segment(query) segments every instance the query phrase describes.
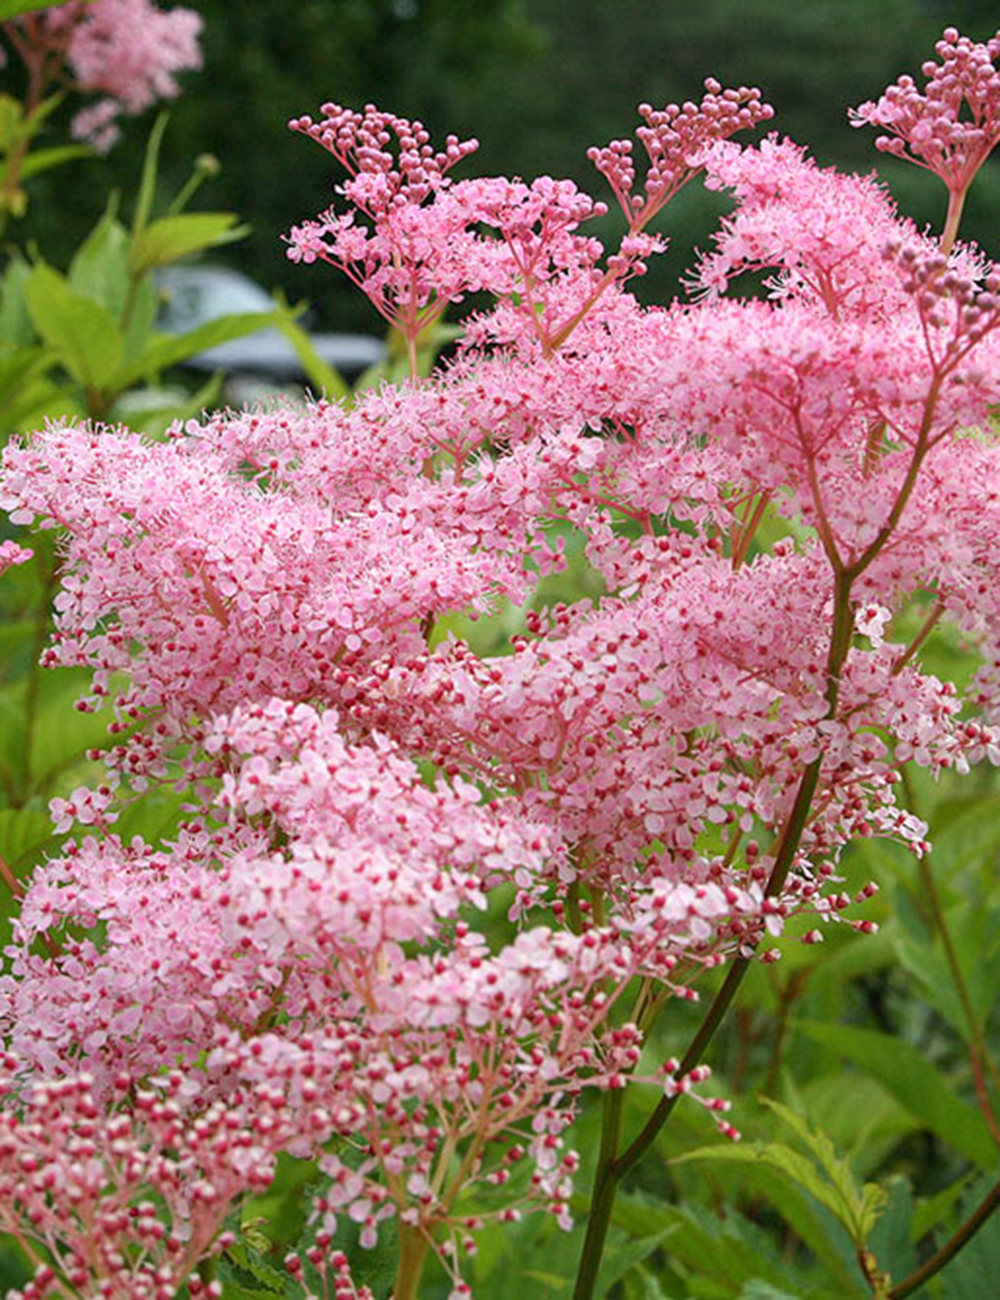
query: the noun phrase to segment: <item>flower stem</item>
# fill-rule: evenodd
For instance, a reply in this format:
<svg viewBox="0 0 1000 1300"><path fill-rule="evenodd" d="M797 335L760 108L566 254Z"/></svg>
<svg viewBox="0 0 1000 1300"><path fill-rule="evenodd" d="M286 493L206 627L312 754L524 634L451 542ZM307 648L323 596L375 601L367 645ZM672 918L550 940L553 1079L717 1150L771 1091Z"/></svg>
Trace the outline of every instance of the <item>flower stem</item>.
<svg viewBox="0 0 1000 1300"><path fill-rule="evenodd" d="M617 1171L617 1149L620 1136L624 1090L609 1091L604 1095L600 1153L584 1243L578 1268L573 1300L588 1300L594 1293L620 1176Z"/></svg>
<svg viewBox="0 0 1000 1300"><path fill-rule="evenodd" d="M949 190L949 201L945 225L940 240L940 250L946 256L951 252L956 240L961 219L968 187L964 186L961 190Z"/></svg>
<svg viewBox="0 0 1000 1300"><path fill-rule="evenodd" d="M401 1224L399 1232L399 1258L396 1278L392 1294L393 1300L416 1300L420 1280L426 1260L429 1243L427 1238L419 1228Z"/></svg>
<svg viewBox="0 0 1000 1300"><path fill-rule="evenodd" d="M1000 1181L990 1190L977 1208L941 1249L912 1274L890 1290L888 1300L901 1300L914 1292L935 1275L966 1245L1000 1205Z"/></svg>
<svg viewBox="0 0 1000 1300"><path fill-rule="evenodd" d="M618 1093L606 1097L603 1121L601 1147L573 1300L592 1300L603 1249L619 1184L648 1150L671 1115L680 1094L662 1097L642 1128L625 1150L618 1154L622 1101ZM781 892L794 862L817 787L823 756L819 756L803 770L793 805L775 843L775 859L764 893L770 898ZM827 661L827 714L835 716L839 695L839 678L850 647L853 622L850 601L852 578L845 570L835 573L833 619ZM681 1062L677 1075L684 1075L700 1063L715 1034L725 1018L750 967L753 955L740 955L731 964L725 978Z"/></svg>

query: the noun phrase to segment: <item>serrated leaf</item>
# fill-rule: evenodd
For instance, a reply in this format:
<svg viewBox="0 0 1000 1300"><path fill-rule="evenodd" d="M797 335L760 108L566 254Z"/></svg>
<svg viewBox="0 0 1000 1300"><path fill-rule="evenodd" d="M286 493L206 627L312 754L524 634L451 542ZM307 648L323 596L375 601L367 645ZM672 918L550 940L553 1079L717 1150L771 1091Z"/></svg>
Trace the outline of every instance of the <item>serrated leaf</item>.
<svg viewBox="0 0 1000 1300"><path fill-rule="evenodd" d="M235 1243L227 1249L226 1256L261 1285L263 1293L284 1295L287 1279L287 1275L280 1272L269 1264L259 1252L244 1240Z"/></svg>
<svg viewBox="0 0 1000 1300"><path fill-rule="evenodd" d="M759 1143L728 1144L696 1149L676 1158L673 1163L681 1164L692 1161L709 1161L753 1165L760 1163L790 1178L801 1188L809 1193L836 1216L853 1235L854 1219L852 1208L839 1191L823 1178L812 1162L805 1156L782 1143Z"/></svg>
<svg viewBox="0 0 1000 1300"><path fill-rule="evenodd" d="M777 1172L766 1168L762 1168L754 1174L755 1182L796 1234L822 1264L841 1291L846 1287L849 1292L855 1281L856 1252L841 1224L820 1210L809 1196L797 1188Z"/></svg>
<svg viewBox="0 0 1000 1300"><path fill-rule="evenodd" d="M911 1189L908 1180L898 1175L891 1178L888 1201L883 1212L868 1238L867 1246L878 1262L879 1270L898 1280L907 1276L917 1267L917 1260L913 1245L911 1229L914 1215L914 1208Z"/></svg>
<svg viewBox="0 0 1000 1300"><path fill-rule="evenodd" d="M941 1283L940 1295L948 1300L982 1300L997 1293L997 1261L1000 1256L1000 1215L993 1214L938 1275ZM963 1223L980 1205L990 1186L990 1180L982 1179L969 1192L963 1202L958 1220Z"/></svg>
<svg viewBox="0 0 1000 1300"><path fill-rule="evenodd" d="M133 238L131 255L133 273L141 274L150 269L176 261L188 255L242 238L250 227L239 226L236 213L210 213L180 214L161 218L151 223Z"/></svg>
<svg viewBox="0 0 1000 1300"><path fill-rule="evenodd" d="M919 1202L914 1213L911 1228L911 1241L916 1245L945 1219L967 1189L974 1176L970 1171L938 1194Z"/></svg>
<svg viewBox="0 0 1000 1300"><path fill-rule="evenodd" d="M33 325L43 339L54 351L65 368L84 388L100 390L107 386L121 364L124 352L124 339L116 321L102 304L73 290L63 276L43 262L34 267L23 286Z"/></svg>
<svg viewBox="0 0 1000 1300"><path fill-rule="evenodd" d="M977 1110L949 1091L938 1072L915 1047L887 1034L862 1028L801 1020L796 1026L802 1033L863 1069L883 1084L927 1129L941 1138L979 1168L992 1168L996 1163L996 1151L984 1120Z"/></svg>
<svg viewBox="0 0 1000 1300"><path fill-rule="evenodd" d="M679 1230L679 1225L675 1223L653 1234L621 1244L613 1242L606 1251L602 1261L599 1278L599 1290L602 1294L619 1282L636 1266L642 1263L662 1245L665 1241Z"/></svg>
<svg viewBox="0 0 1000 1300"><path fill-rule="evenodd" d="M736 1297L749 1279L759 1278L780 1287L785 1280L780 1263L772 1257L764 1237L755 1231L751 1237L751 1225L732 1213L723 1220L699 1205L663 1206L664 1216L680 1229L671 1239L670 1254L695 1272L704 1275L709 1269L711 1279L717 1288L715 1294Z"/></svg>
<svg viewBox="0 0 1000 1300"><path fill-rule="evenodd" d="M667 1300L667 1293L662 1289L659 1279L645 1266L639 1266L630 1273L623 1281L624 1300Z"/></svg>

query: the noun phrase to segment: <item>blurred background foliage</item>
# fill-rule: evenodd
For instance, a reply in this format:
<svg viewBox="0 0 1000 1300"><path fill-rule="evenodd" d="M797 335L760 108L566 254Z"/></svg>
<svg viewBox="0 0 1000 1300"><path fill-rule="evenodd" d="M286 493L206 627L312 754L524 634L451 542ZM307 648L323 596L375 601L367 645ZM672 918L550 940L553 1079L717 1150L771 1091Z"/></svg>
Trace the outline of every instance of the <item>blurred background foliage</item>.
<svg viewBox="0 0 1000 1300"><path fill-rule="evenodd" d="M920 224L941 225L946 195L916 169L875 154L871 130L855 131L845 109L874 96L904 70L916 74L944 26L951 23L980 40L1000 26L1000 10L988 0L666 0L476 0L303 0L294 6L274 1L185 0L205 16L205 69L174 104L164 152L162 182L171 193L184 182L192 157L210 151L223 166L210 188L212 204L250 219L254 232L220 258L269 289L281 286L293 300L309 297L322 327L382 332L372 309L329 269L293 267L284 257L279 233L328 206L339 177L332 159L285 128L289 117L317 111L325 99L359 107L368 102L423 121L437 137L451 132L480 139L481 151L460 174L568 175L599 197L608 197L585 156L587 146L633 133L637 104L698 97L704 76L760 86L776 108L775 130L807 144L821 162L867 171L877 166L903 207ZM59 172L38 178L27 228L45 248L76 246L102 210L109 182L128 193L141 164L144 132L134 127L110 156L79 163L71 188ZM676 280L724 201L694 185L669 207L660 224L672 241L671 253L655 262L639 293L659 302L673 295ZM963 231L995 256L1000 250L994 214L1000 209L1000 161L994 160L976 182ZM613 215L600 233L613 241L619 228Z"/></svg>

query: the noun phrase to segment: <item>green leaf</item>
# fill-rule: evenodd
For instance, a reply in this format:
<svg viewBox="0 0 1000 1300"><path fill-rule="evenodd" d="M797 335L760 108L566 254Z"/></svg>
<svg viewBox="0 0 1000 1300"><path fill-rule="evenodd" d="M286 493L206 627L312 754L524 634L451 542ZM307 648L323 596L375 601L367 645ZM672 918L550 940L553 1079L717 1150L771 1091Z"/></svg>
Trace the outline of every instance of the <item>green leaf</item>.
<svg viewBox="0 0 1000 1300"><path fill-rule="evenodd" d="M759 1279L755 1279L747 1284L741 1291L738 1300L798 1300L796 1293L777 1288Z"/></svg>
<svg viewBox="0 0 1000 1300"><path fill-rule="evenodd" d="M111 417L113 422L122 423L151 437L160 438L173 423L197 417L216 405L223 381L223 375L214 374L192 395L181 389L149 388L129 390L112 408Z"/></svg>
<svg viewBox="0 0 1000 1300"><path fill-rule="evenodd" d="M28 747L33 788L42 789L46 794L53 779L87 763L86 752L89 748L99 748L110 743L107 729L109 718L107 713L84 713L74 708L76 699L86 693L91 675L84 670L61 670L57 672L44 672L40 677L37 712ZM69 785L64 776L63 785Z"/></svg>
<svg viewBox="0 0 1000 1300"><path fill-rule="evenodd" d="M8 808L0 810L0 855L13 869L34 865L42 848L55 838L52 820L47 812L35 809L15 809Z"/></svg>
<svg viewBox="0 0 1000 1300"><path fill-rule="evenodd" d="M673 1163L680 1164L692 1161L709 1161L753 1165L761 1163L786 1176L828 1209L853 1233L851 1207L838 1190L823 1179L813 1163L805 1156L782 1143L759 1143L725 1144L692 1150L676 1158Z"/></svg>
<svg viewBox="0 0 1000 1300"><path fill-rule="evenodd" d="M216 345L278 323L275 312L252 312L222 316L182 335L157 334L151 337L138 355L124 366L115 377L115 384L119 391L172 365L177 364Z"/></svg>
<svg viewBox="0 0 1000 1300"><path fill-rule="evenodd" d="M195 213L164 217L152 223L134 236L131 255L133 272L140 274L151 268L168 264L190 254L240 239L248 232L249 227L237 225L238 217L231 213Z"/></svg>
<svg viewBox="0 0 1000 1300"><path fill-rule="evenodd" d="M17 98L4 92L0 97L0 152L7 154L12 152L23 139L25 134L23 106Z"/></svg>
<svg viewBox="0 0 1000 1300"><path fill-rule="evenodd" d="M116 321L102 304L73 290L62 275L44 263L38 263L23 287L34 327L56 353L60 361L74 378L86 388L99 390L108 385L121 364L124 352L124 339Z"/></svg>
<svg viewBox="0 0 1000 1300"><path fill-rule="evenodd" d="M271 1266L258 1251L244 1241L235 1243L226 1250L226 1256L260 1285L261 1291L268 1294L285 1295L287 1276Z"/></svg>
<svg viewBox="0 0 1000 1300"><path fill-rule="evenodd" d="M941 1290L939 1294L947 1300L982 1300L997 1293L997 1261L1000 1256L1000 1214L994 1213L963 1247L957 1256L944 1267L940 1274ZM951 1232L968 1218L979 1205L989 1189L990 1180L980 1180L969 1192L963 1202L957 1222L949 1228ZM939 1247L944 1244L943 1240L937 1243Z"/></svg>
<svg viewBox="0 0 1000 1300"><path fill-rule="evenodd" d="M996 1162L996 1151L985 1123L978 1111L953 1094L943 1082L939 1073L916 1048L892 1036L868 1029L800 1020L798 1029L810 1038L857 1065L879 1081L930 1131L938 1136L979 1168L992 1168Z"/></svg>
<svg viewBox="0 0 1000 1300"><path fill-rule="evenodd" d="M158 291L151 276L147 276L135 283L126 327L125 350L125 359L128 364L138 357L150 341L159 305Z"/></svg>
<svg viewBox="0 0 1000 1300"><path fill-rule="evenodd" d="M35 347L13 348L0 343L0 407L6 419L9 411L54 362L51 350Z"/></svg>
<svg viewBox="0 0 1000 1300"><path fill-rule="evenodd" d="M773 1170L763 1167L754 1172L754 1181L787 1223L825 1268L839 1289L850 1291L855 1282L856 1252L841 1224L819 1208L809 1196L790 1183L787 1178Z"/></svg>
<svg viewBox="0 0 1000 1300"><path fill-rule="evenodd" d="M32 268L20 254L15 253L11 258L0 280L0 341L17 346L25 346L37 341L37 335L33 327L25 298L24 287L32 272Z"/></svg>
<svg viewBox="0 0 1000 1300"><path fill-rule="evenodd" d="M25 12L53 7L65 3L65 0L0 0L0 21L4 21ZM84 0L84 3L91 3L93 0Z"/></svg>
<svg viewBox="0 0 1000 1300"><path fill-rule="evenodd" d="M34 432L49 419L81 420L87 418L88 412L76 389L63 382L45 382L31 386L14 405L2 413L8 427L16 432Z"/></svg>
<svg viewBox="0 0 1000 1300"><path fill-rule="evenodd" d="M841 1219L859 1248L863 1246L886 1201L887 1193L876 1184L868 1183L859 1191L847 1160L838 1156L831 1139L824 1133L811 1127L801 1115L771 1098L762 1097L761 1101L778 1116L785 1125L793 1131L819 1165L842 1200L847 1216Z"/></svg>
<svg viewBox="0 0 1000 1300"><path fill-rule="evenodd" d="M29 154L22 164L21 177L26 180L47 170L84 157L93 157L95 152L92 147L84 144L58 146L37 150Z"/></svg>
<svg viewBox="0 0 1000 1300"><path fill-rule="evenodd" d="M74 255L69 271L68 283L75 292L101 303L116 319L120 319L130 288L128 253L128 233L116 216L117 201L113 198L105 212Z"/></svg>
<svg viewBox="0 0 1000 1300"><path fill-rule="evenodd" d="M917 1259L912 1238L912 1228L914 1208L910 1185L907 1179L897 1175L890 1180L889 1197L884 1212L868 1238L867 1246L877 1261L879 1269L898 1281L913 1272L917 1266Z"/></svg>
<svg viewBox="0 0 1000 1300"><path fill-rule="evenodd" d="M674 1223L652 1234L621 1244L614 1242L610 1243L610 1249L606 1249L601 1266L598 1285L599 1294L604 1294L628 1275L631 1270L645 1261L670 1237L678 1231L680 1225Z"/></svg>
<svg viewBox="0 0 1000 1300"><path fill-rule="evenodd" d="M927 1234L935 1229L948 1215L967 1190L974 1176L972 1170L939 1193L919 1202L914 1213L911 1225L911 1241L915 1244L920 1243Z"/></svg>
<svg viewBox="0 0 1000 1300"><path fill-rule="evenodd" d="M767 1097L761 1097L763 1101L786 1127L792 1131L809 1153L809 1158L782 1143L757 1143L737 1146L730 1143L695 1150L675 1159L674 1164L695 1160L710 1160L746 1164L762 1163L789 1178L833 1214L845 1228L856 1248L862 1249L885 1204L888 1194L876 1184L867 1184L859 1190L847 1161L839 1156L827 1135L811 1128L804 1118L789 1108Z"/></svg>
<svg viewBox="0 0 1000 1300"><path fill-rule="evenodd" d="M679 1229L670 1239L670 1256L713 1284L712 1295L737 1297L750 1279L760 1279L780 1288L785 1281L784 1270L769 1250L766 1238L738 1215L730 1214L722 1218L697 1205L678 1206L665 1205L660 1208L664 1218Z"/></svg>
<svg viewBox="0 0 1000 1300"><path fill-rule="evenodd" d="M667 1300L668 1293L664 1291L658 1278L644 1265L640 1265L631 1272L623 1281L623 1300Z"/></svg>
<svg viewBox="0 0 1000 1300"><path fill-rule="evenodd" d="M282 295L276 293L275 302L280 312L277 327L294 349L305 374L316 391L334 400L350 398L351 389L339 372L320 357L306 332L296 323L294 316L296 309L292 309Z"/></svg>

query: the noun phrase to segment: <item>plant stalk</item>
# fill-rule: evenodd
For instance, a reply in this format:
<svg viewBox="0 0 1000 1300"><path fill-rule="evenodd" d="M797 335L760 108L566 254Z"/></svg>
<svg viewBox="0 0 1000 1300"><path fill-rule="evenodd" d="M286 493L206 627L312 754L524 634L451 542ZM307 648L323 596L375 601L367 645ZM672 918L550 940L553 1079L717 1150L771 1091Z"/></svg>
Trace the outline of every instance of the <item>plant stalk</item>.
<svg viewBox="0 0 1000 1300"><path fill-rule="evenodd" d="M399 1231L399 1257L397 1273L392 1294L393 1300L416 1300L420 1281L427 1255L429 1241L419 1227L401 1224Z"/></svg>
<svg viewBox="0 0 1000 1300"><path fill-rule="evenodd" d="M889 1300L901 1300L910 1295L944 1268L964 1247L1000 1206L1000 1181L992 1187L978 1207L953 1235L946 1244L919 1268L889 1292Z"/></svg>

